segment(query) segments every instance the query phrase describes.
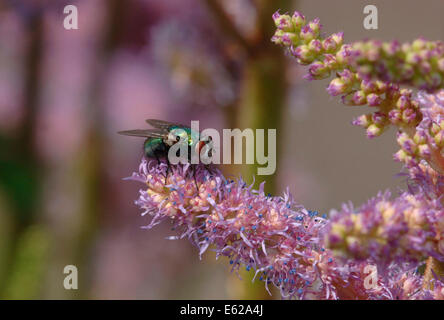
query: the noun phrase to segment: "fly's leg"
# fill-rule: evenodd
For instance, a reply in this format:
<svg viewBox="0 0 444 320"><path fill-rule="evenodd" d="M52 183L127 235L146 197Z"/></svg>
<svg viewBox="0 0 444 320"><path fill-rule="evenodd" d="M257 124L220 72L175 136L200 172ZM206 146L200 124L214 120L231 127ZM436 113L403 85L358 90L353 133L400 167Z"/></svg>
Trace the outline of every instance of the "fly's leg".
<svg viewBox="0 0 444 320"><path fill-rule="evenodd" d="M166 160L167 162L167 170L166 172L164 185L168 184L167 183L167 180L170 169L170 163L168 158L168 156Z"/></svg>
<svg viewBox="0 0 444 320"><path fill-rule="evenodd" d="M196 177L196 168L193 164L192 168L193 172L193 177L195 184L197 192L198 193L199 193L199 189Z"/></svg>
<svg viewBox="0 0 444 320"><path fill-rule="evenodd" d="M161 163L159 158L155 152L154 155L155 153L155 157L158 163L158 166L160 166L160 162Z"/></svg>
<svg viewBox="0 0 444 320"><path fill-rule="evenodd" d="M210 175L210 177L213 177L214 174L212 170L210 165L206 164L204 165L206 171L207 169L207 171Z"/></svg>
<svg viewBox="0 0 444 320"><path fill-rule="evenodd" d="M168 158L167 159L167 170L165 176L164 185L168 184L167 183L167 180L170 167L170 164ZM161 162L159 157L156 151L153 152L155 157L157 161L159 166L160 166Z"/></svg>

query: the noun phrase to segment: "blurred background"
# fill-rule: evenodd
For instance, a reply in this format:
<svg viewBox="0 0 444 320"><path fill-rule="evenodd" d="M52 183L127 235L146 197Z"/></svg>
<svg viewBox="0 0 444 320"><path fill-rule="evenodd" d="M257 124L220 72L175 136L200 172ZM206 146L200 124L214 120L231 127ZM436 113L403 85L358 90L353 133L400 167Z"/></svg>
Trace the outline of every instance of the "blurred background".
<svg viewBox="0 0 444 320"><path fill-rule="evenodd" d="M278 195L288 186L296 199L308 208L325 213L349 200L358 205L382 189L397 190L404 182L394 176L402 168L391 159L397 149L393 130L372 141L366 140L363 130L350 125L351 119L365 110L343 106L325 92L328 80L309 82L301 79L305 71L269 41L275 29L271 16L279 8L281 13L299 10L310 19L320 17L326 34L344 30L346 41L374 38L407 41L419 36L434 40L444 39L444 1L424 0L371 1L379 10L379 30L363 29L363 8L369 1L353 0L163 0L0 0L0 299L242 299L269 298L261 283L251 284L251 272L241 274L243 281L230 273L226 259L217 260L210 252L200 261L196 250L187 241L169 241L164 238L173 234L168 224L163 224L150 231L140 229L148 223L134 203L142 184L121 180L137 170L142 154L142 139L119 136L116 131L145 127L144 119L155 118L185 123L199 119L201 128L277 128L278 149L276 174L258 179L267 181L267 191ZM79 15L79 30L65 30L63 8L69 4L77 5ZM79 273L79 290L64 290L65 265L76 265ZM253 166L220 166L226 175L242 175L249 181L257 169Z"/></svg>

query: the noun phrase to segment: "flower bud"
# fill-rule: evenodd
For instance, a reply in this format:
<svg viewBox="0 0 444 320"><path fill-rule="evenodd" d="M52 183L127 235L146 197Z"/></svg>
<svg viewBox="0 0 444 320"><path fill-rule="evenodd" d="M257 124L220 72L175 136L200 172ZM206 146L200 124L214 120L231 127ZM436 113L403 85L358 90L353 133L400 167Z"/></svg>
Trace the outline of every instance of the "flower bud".
<svg viewBox="0 0 444 320"><path fill-rule="evenodd" d="M353 96L353 102L357 105L365 105L367 101L367 98L365 92L363 90L359 90L355 92Z"/></svg>
<svg viewBox="0 0 444 320"><path fill-rule="evenodd" d="M367 137L371 139L378 136L382 134L383 130L383 128L375 124L371 124L367 129Z"/></svg>
<svg viewBox="0 0 444 320"><path fill-rule="evenodd" d="M322 79L326 78L330 76L330 70L320 61L316 61L310 65L309 69L308 73L309 72L310 79Z"/></svg>
<svg viewBox="0 0 444 320"><path fill-rule="evenodd" d="M312 40L318 37L317 33L313 30L311 28L309 25L305 25L307 26L302 27L300 34L300 38L306 43L308 43Z"/></svg>
<svg viewBox="0 0 444 320"><path fill-rule="evenodd" d="M361 90L362 88L363 92L368 93L375 92L377 90L377 86L375 81L367 80L363 80L361 83Z"/></svg>
<svg viewBox="0 0 444 320"><path fill-rule="evenodd" d="M371 114L366 114L358 117L353 120L352 123L354 125L360 126L366 128L371 124Z"/></svg>
<svg viewBox="0 0 444 320"><path fill-rule="evenodd" d="M312 31L315 35L315 37L318 37L321 29L322 27L320 23L320 19L319 18L315 18L314 20L309 22L308 25Z"/></svg>
<svg viewBox="0 0 444 320"><path fill-rule="evenodd" d="M367 102L369 106L379 106L381 104L382 100L379 96L379 95L372 93L371 93L367 95Z"/></svg>
<svg viewBox="0 0 444 320"><path fill-rule="evenodd" d="M306 23L305 16L300 13L296 11L295 11L292 17L292 21L296 28L300 30L305 24Z"/></svg>
<svg viewBox="0 0 444 320"><path fill-rule="evenodd" d="M411 49L415 51L419 51L426 48L426 41L424 39L420 38L418 39L417 39L412 42Z"/></svg>
<svg viewBox="0 0 444 320"><path fill-rule="evenodd" d="M412 158L405 150L401 149L399 151L394 154L394 160L402 163L406 163L412 159Z"/></svg>
<svg viewBox="0 0 444 320"><path fill-rule="evenodd" d="M322 49L322 44L320 40L316 39L315 39L311 41L310 42L308 46L309 48L313 53L317 55L321 53Z"/></svg>
<svg viewBox="0 0 444 320"><path fill-rule="evenodd" d="M330 95L335 96L346 93L347 86L346 85L342 79L343 78L336 78L332 80L327 88L327 91Z"/></svg>
<svg viewBox="0 0 444 320"><path fill-rule="evenodd" d="M400 111L397 109L393 109L388 113L388 117L391 123L395 125L399 124L400 123L402 119L402 115Z"/></svg>
<svg viewBox="0 0 444 320"><path fill-rule="evenodd" d="M311 51L307 45L301 45L293 49L292 47L291 53L298 59L301 64L307 65L312 63L315 59L315 55L313 51Z"/></svg>
<svg viewBox="0 0 444 320"><path fill-rule="evenodd" d="M431 154L431 152L430 148L427 144L423 144L418 146L418 153L420 157L425 158L429 158Z"/></svg>
<svg viewBox="0 0 444 320"><path fill-rule="evenodd" d="M272 15L273 19L277 28L285 32L294 31L294 30L291 17L290 16L285 14L283 15L281 15L277 12Z"/></svg>

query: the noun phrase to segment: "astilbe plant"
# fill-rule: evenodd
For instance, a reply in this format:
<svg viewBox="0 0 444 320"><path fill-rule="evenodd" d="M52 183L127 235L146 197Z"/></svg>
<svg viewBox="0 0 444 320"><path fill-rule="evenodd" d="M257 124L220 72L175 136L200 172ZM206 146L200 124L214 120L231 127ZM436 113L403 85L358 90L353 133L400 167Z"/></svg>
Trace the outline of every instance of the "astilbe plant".
<svg viewBox="0 0 444 320"><path fill-rule="evenodd" d="M375 108L375 112L358 117L353 123L365 128L369 138L377 137L391 124L399 129L397 139L401 148L393 158L404 163L405 169L401 175L407 177L407 190L393 198L389 192L382 192L357 209L348 203L338 211L332 211L329 217L307 209L295 202L288 192L281 196L266 195L262 184L257 191L242 180L228 180L215 168L201 166L178 165L167 171L167 164L143 159L138 171L129 178L145 184L136 203L152 219L146 228L150 228L165 220L171 221L177 234L172 239L187 238L197 247L200 255L210 248L216 251L217 257L227 256L233 272L245 267L255 273L255 280L264 282L267 290L271 284L279 288L283 298L308 299L444 299L444 208L443 204L444 178L444 91L439 91L444 85L444 43L419 40L405 44L371 41L343 44L343 32L323 38L319 20L307 21L302 14L296 12L291 16L277 13L273 16L277 29L272 41L284 47L297 63L308 65L307 79L312 80L334 76L326 91L333 96L341 96L345 105L366 105ZM376 266L377 273L370 288L368 266ZM422 268L427 260L427 269Z"/></svg>

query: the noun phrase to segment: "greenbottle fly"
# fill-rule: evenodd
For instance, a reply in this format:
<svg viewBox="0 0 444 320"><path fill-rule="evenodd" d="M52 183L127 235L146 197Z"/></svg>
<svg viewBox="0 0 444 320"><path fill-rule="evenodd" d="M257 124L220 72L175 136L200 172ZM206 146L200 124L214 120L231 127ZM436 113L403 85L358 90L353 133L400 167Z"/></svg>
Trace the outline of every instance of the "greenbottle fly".
<svg viewBox="0 0 444 320"><path fill-rule="evenodd" d="M199 132L196 132L189 127L181 124L155 119L147 119L146 122L151 125L154 129L140 129L123 131L117 132L120 134L129 136L144 137L146 138L144 145L144 155L148 158L155 159L160 163L160 159L166 159L168 167L165 179L165 184L170 168L170 163L168 159L168 154L171 147L175 144L181 141L185 141L188 152L188 161L191 162L192 150L199 154L204 146L211 144L211 137L202 138ZM208 155L211 156L211 148L209 148Z"/></svg>

